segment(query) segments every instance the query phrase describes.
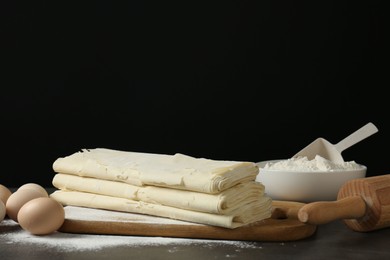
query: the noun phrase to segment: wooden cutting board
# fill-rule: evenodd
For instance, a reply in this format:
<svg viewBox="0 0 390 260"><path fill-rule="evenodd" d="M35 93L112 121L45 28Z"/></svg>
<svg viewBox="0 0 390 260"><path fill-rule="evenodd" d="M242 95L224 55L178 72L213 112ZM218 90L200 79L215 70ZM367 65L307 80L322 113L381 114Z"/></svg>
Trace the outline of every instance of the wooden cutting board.
<svg viewBox="0 0 390 260"><path fill-rule="evenodd" d="M271 218L245 226L234 229L205 225L170 219L145 215L96 209L68 206L65 207L65 222L59 230L61 232L84 234L102 234L117 235L150 236L186 238L234 240L257 241L292 241L306 238L314 234L317 226L300 222L297 218L297 212L305 204L296 202L273 201L273 213Z"/></svg>

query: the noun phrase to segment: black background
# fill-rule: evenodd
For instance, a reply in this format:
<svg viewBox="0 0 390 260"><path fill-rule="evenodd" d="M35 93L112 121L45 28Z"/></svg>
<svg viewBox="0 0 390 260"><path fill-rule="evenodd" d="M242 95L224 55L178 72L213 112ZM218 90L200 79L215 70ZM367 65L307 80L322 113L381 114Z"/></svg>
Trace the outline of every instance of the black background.
<svg viewBox="0 0 390 260"><path fill-rule="evenodd" d="M250 1L166 2L127 1L129 3L114 3L110 1L94 1L90 4L49 1L34 1L22 4L12 1L0 4L1 24L1 94L0 107L2 140L1 175L0 183L14 188L30 181L50 186L53 175L52 164L56 158L71 154L83 148L101 147L131 151L173 154L178 152L197 157L216 159L257 161L288 158L318 137L323 137L332 143L336 143L368 122L372 122L379 128L379 132L343 152L344 160L353 160L368 167L368 176L390 173L388 150L389 140L388 96L385 92L388 86L387 49L385 42L385 9L382 1Z"/></svg>

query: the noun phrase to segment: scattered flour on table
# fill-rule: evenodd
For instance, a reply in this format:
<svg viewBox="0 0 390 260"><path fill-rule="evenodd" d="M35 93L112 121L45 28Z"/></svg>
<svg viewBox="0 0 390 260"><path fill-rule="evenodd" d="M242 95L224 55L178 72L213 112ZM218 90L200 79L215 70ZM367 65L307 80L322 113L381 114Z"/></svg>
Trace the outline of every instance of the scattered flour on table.
<svg viewBox="0 0 390 260"><path fill-rule="evenodd" d="M295 157L288 159L275 162L269 162L262 168L269 170L282 170L303 171L326 171L349 170L362 169L362 165L358 164L353 161L349 161L342 163L335 163L322 157L317 155L314 159L310 160L306 157Z"/></svg>
<svg viewBox="0 0 390 260"><path fill-rule="evenodd" d="M70 252L77 251L84 251L88 250L93 251L109 247L123 246L136 247L146 246L150 247L155 246L161 246L165 245L170 246L185 245L218 246L228 245L237 247L238 249L251 248L260 248L255 242L245 241L216 240L161 237L134 236L112 235L73 234L60 232L56 232L49 235L39 236L33 235L21 228L18 223L10 219L4 219L0 224L0 238L7 244L20 245L27 244L34 245L41 247ZM108 215L102 211L92 209L89 214L96 214L102 216ZM83 217L86 220L94 216L88 214ZM118 214L113 214L114 216L122 214L119 211ZM165 221L175 221L169 219Z"/></svg>

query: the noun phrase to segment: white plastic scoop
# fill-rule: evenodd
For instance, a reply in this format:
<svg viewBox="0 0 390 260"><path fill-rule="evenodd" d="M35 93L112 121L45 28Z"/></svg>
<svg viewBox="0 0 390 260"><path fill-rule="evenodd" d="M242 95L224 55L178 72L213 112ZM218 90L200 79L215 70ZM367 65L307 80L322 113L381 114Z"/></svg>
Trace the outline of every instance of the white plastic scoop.
<svg viewBox="0 0 390 260"><path fill-rule="evenodd" d="M305 156L310 160L314 159L316 155L320 156L336 163L343 163L344 161L341 152L353 145L379 131L373 123L369 123L364 126L351 134L336 144L332 144L323 138L318 138L311 143L296 154L292 157Z"/></svg>

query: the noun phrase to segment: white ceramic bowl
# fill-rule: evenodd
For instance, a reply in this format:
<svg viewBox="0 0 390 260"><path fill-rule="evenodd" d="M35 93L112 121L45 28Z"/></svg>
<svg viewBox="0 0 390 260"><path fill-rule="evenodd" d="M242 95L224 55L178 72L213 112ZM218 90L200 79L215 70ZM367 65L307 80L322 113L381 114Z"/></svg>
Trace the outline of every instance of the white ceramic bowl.
<svg viewBox="0 0 390 260"><path fill-rule="evenodd" d="M284 170L264 169L263 167L269 162L276 162L281 160L271 160L257 163L260 169L256 181L261 182L265 187L266 194L275 200L282 200L303 202L305 203L317 201L332 201L337 200L337 195L342 185L346 182L352 179L361 178L365 178L367 168L363 165L358 169L347 170L323 171L308 171Z"/></svg>

